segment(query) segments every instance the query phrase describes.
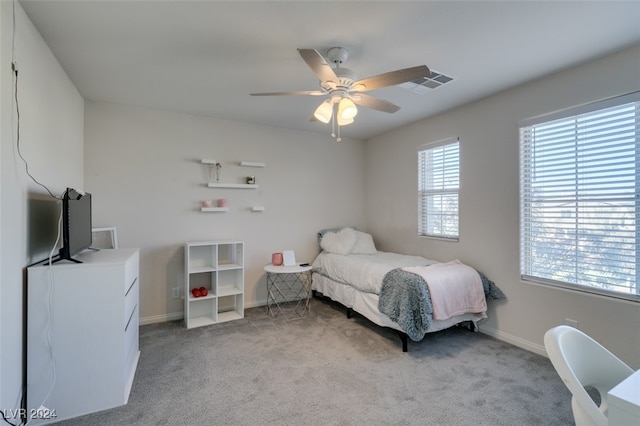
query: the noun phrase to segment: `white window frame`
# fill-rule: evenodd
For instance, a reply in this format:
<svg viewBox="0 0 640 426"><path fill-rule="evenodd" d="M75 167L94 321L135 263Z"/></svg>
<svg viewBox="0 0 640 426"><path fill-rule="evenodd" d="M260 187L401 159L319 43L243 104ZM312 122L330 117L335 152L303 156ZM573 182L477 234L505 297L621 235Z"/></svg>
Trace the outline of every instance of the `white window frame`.
<svg viewBox="0 0 640 426"><path fill-rule="evenodd" d="M442 239L452 241L459 241L459 201L460 179L460 143L458 138L449 138L441 141L425 144L418 148L418 236L422 237Z"/></svg>
<svg viewBox="0 0 640 426"><path fill-rule="evenodd" d="M520 137L520 271L522 280L635 301L640 300L640 91L630 94L526 120L519 123Z"/></svg>

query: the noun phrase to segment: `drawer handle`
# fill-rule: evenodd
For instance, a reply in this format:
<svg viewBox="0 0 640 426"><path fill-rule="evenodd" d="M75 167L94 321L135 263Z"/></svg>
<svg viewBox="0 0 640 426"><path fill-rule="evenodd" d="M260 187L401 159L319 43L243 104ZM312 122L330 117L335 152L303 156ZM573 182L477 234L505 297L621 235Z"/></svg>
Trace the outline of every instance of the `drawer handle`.
<svg viewBox="0 0 640 426"><path fill-rule="evenodd" d="M139 277L135 277L127 291L126 290L125 297L129 294L129 293L133 287L136 282L138 278Z"/></svg>
<svg viewBox="0 0 640 426"><path fill-rule="evenodd" d="M133 310L129 318L125 327L125 332L126 332L130 324L134 314L136 313L137 309L137 305L136 305Z"/></svg>

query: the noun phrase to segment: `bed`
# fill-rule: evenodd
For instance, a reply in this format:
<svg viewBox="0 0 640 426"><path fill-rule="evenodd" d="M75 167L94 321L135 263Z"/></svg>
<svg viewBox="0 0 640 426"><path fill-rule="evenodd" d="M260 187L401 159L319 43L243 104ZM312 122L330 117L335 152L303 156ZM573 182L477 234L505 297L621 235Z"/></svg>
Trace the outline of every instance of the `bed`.
<svg viewBox="0 0 640 426"><path fill-rule="evenodd" d="M335 229L323 230L318 233L318 240L322 250L312 264L312 288L314 295L327 297L345 306L348 318L355 311L379 326L392 328L399 332L403 351L407 352L407 340L419 341L428 333L439 331L463 323L469 324L472 329L477 331L477 322L486 318L486 300L504 298L503 294L486 276L456 260L444 263L417 256L378 251L375 247L371 235L348 227Z"/></svg>

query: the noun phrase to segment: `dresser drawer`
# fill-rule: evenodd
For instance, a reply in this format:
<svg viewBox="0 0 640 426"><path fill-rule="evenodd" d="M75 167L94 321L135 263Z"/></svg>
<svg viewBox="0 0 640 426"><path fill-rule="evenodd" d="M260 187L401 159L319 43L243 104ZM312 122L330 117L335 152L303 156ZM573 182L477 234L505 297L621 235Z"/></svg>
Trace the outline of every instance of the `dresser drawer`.
<svg viewBox="0 0 640 426"><path fill-rule="evenodd" d="M139 342L138 336L139 334L139 318L138 311L136 306L129 321L125 330L124 355L126 359L132 351L138 352Z"/></svg>
<svg viewBox="0 0 640 426"><path fill-rule="evenodd" d="M124 302L125 306L124 313L124 324L126 329L128 323L129 323L134 309L137 307L139 298L139 280L136 278L131 284L126 293ZM137 311L135 315L138 315Z"/></svg>
<svg viewBox="0 0 640 426"><path fill-rule="evenodd" d="M139 275L139 254L137 251L134 255L129 258L125 265L125 289L124 287L125 294L129 290L130 286L133 282L133 281L138 279Z"/></svg>
<svg viewBox="0 0 640 426"><path fill-rule="evenodd" d="M139 314L138 316L137 305L125 332L124 351L123 352L124 360L124 379L125 383L128 383L135 368L139 349Z"/></svg>

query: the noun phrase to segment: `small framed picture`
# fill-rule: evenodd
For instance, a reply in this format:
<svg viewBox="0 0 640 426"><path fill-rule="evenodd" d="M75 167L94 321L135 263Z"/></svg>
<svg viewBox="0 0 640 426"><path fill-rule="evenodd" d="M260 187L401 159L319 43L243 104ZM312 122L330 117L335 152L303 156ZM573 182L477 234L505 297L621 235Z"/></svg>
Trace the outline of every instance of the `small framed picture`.
<svg viewBox="0 0 640 426"><path fill-rule="evenodd" d="M246 179L246 183L248 184L252 184L252 185L256 183L256 181L255 176L247 176Z"/></svg>
<svg viewBox="0 0 640 426"><path fill-rule="evenodd" d="M115 227L107 227L103 228L92 228L92 242L91 247L101 249L114 249L118 248L118 243L117 232Z"/></svg>
<svg viewBox="0 0 640 426"><path fill-rule="evenodd" d="M283 265L286 266L292 266L296 264L294 251L292 250L285 250L282 252L283 258Z"/></svg>

